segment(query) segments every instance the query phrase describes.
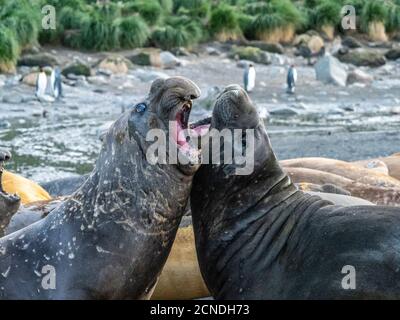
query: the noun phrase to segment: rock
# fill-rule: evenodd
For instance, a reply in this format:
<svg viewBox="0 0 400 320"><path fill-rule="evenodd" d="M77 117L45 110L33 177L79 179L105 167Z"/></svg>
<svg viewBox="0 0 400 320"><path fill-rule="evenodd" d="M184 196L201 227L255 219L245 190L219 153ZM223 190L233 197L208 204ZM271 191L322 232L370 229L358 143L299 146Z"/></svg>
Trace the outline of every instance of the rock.
<svg viewBox="0 0 400 320"><path fill-rule="evenodd" d="M400 58L400 48L395 48L393 49L392 49L387 52L386 51L385 57L390 60L396 60Z"/></svg>
<svg viewBox="0 0 400 320"><path fill-rule="evenodd" d="M345 63L349 63L357 66L361 66L378 67L386 64L386 59L384 55L380 53L375 50L359 48L359 49L352 50L344 54L338 54L337 56L340 61Z"/></svg>
<svg viewBox="0 0 400 320"><path fill-rule="evenodd" d="M114 74L127 74L131 65L131 62L126 58L122 56L116 55L111 55L100 61L96 66L100 69L108 70Z"/></svg>
<svg viewBox="0 0 400 320"><path fill-rule="evenodd" d="M22 54L22 55L35 54L39 54L40 52L40 47L35 45L34 45L27 47L23 49Z"/></svg>
<svg viewBox="0 0 400 320"><path fill-rule="evenodd" d="M27 85L35 87L36 85L36 83L39 72L33 72L26 75L22 78L22 82Z"/></svg>
<svg viewBox="0 0 400 320"><path fill-rule="evenodd" d="M4 86L6 83L6 79L5 75L0 75L0 87Z"/></svg>
<svg viewBox="0 0 400 320"><path fill-rule="evenodd" d="M175 68L177 66L181 65L181 63L179 59L174 56L171 52L167 51L164 51L160 53L160 58L162 66L167 69Z"/></svg>
<svg viewBox="0 0 400 320"><path fill-rule="evenodd" d="M14 86L19 85L20 80L21 82L22 76L18 74L11 76L6 78L5 82L5 86Z"/></svg>
<svg viewBox="0 0 400 320"><path fill-rule="evenodd" d="M109 70L99 68L99 69L96 70L96 75L111 77L112 76L112 72Z"/></svg>
<svg viewBox="0 0 400 320"><path fill-rule="evenodd" d="M250 41L249 44L249 46L258 48L264 51L270 52L271 53L284 54L284 49L282 45L278 43L269 43L261 41Z"/></svg>
<svg viewBox="0 0 400 320"><path fill-rule="evenodd" d="M81 61L76 61L70 64L62 70L62 74L65 76L70 75L68 74L81 75L88 77L91 75L91 68L85 63Z"/></svg>
<svg viewBox="0 0 400 320"><path fill-rule="evenodd" d="M290 107L286 107L284 106L282 107L276 107L269 111L269 114L275 116L294 116L299 114L300 113L296 110Z"/></svg>
<svg viewBox="0 0 400 320"><path fill-rule="evenodd" d="M11 127L11 126L10 122L4 119L0 119L0 128L3 129L7 129Z"/></svg>
<svg viewBox="0 0 400 320"><path fill-rule="evenodd" d="M320 51L324 46L324 41L320 36L312 35L307 45L309 49L310 49L312 53L316 53L320 52Z"/></svg>
<svg viewBox="0 0 400 320"><path fill-rule="evenodd" d="M109 83L106 77L101 75L97 75L95 76L91 76L87 78L87 80L90 84L97 85L105 85Z"/></svg>
<svg viewBox="0 0 400 320"><path fill-rule="evenodd" d="M81 78L77 79L74 85L76 87L87 87L89 83L88 82L86 79L87 78L82 77L84 78Z"/></svg>
<svg viewBox="0 0 400 320"><path fill-rule="evenodd" d="M350 72L349 73L347 79L347 84L350 85L356 83L361 83L368 84L372 83L373 79L373 77L365 72L359 69L357 69Z"/></svg>
<svg viewBox="0 0 400 320"><path fill-rule="evenodd" d="M325 83L332 83L341 86L346 86L347 77L347 73L345 68L335 57L327 55L319 60L315 65L315 69L317 80L321 81Z"/></svg>
<svg viewBox="0 0 400 320"><path fill-rule="evenodd" d="M175 48L171 50L172 53L177 56L183 56L187 57L190 56L190 53L186 48L182 47L178 47L180 48Z"/></svg>
<svg viewBox="0 0 400 320"><path fill-rule="evenodd" d="M86 77L82 75L77 75L72 73L68 73L70 74L67 74L66 78L70 80L75 80L73 81L82 80L86 80Z"/></svg>
<svg viewBox="0 0 400 320"><path fill-rule="evenodd" d="M39 67L52 66L59 65L59 63L57 59L54 55L47 53L40 53L38 54L31 54L22 56L18 61L18 66L26 66L33 67L37 66Z"/></svg>
<svg viewBox="0 0 400 320"><path fill-rule="evenodd" d="M221 54L221 53L218 49L211 47L207 47L206 49L206 53L211 56L220 56Z"/></svg>
<svg viewBox="0 0 400 320"><path fill-rule="evenodd" d="M361 48L362 46L361 42L356 39L355 38L350 36L347 36L342 39L342 45L347 47L348 48L352 49Z"/></svg>
<svg viewBox="0 0 400 320"><path fill-rule="evenodd" d="M231 51L230 56L232 58L236 58L238 57L239 59L248 60L253 62L267 65L271 64L271 57L269 53L265 52L258 48L254 47L238 47L234 46Z"/></svg>
<svg viewBox="0 0 400 320"><path fill-rule="evenodd" d="M314 54L320 52L322 48L325 44L323 39L317 34L313 34L311 35L307 34L303 34L296 37L293 43L296 47L300 48L301 47L307 47L311 52L311 54Z"/></svg>
<svg viewBox="0 0 400 320"><path fill-rule="evenodd" d="M148 66L161 67L162 65L160 55L161 50L157 49L147 48L146 49L142 49L129 56L126 58L134 64L144 66Z"/></svg>
<svg viewBox="0 0 400 320"><path fill-rule="evenodd" d="M142 70L140 69L136 71L135 70L134 75L142 81L145 82L151 82L159 78L164 79L166 79L170 77L166 74L161 72L146 70Z"/></svg>
<svg viewBox="0 0 400 320"><path fill-rule="evenodd" d="M4 96L3 95L2 101L3 103L16 104L21 104L23 101L24 100L22 96L18 95L19 94L11 93L13 94L8 94Z"/></svg>
<svg viewBox="0 0 400 320"><path fill-rule="evenodd" d="M286 65L291 63L291 61L285 56L280 54L274 53L272 54L271 55L271 63L274 65Z"/></svg>
<svg viewBox="0 0 400 320"><path fill-rule="evenodd" d="M237 63L237 67L241 68L245 68L243 69L247 68L248 65L253 63L252 61L248 60L239 60Z"/></svg>

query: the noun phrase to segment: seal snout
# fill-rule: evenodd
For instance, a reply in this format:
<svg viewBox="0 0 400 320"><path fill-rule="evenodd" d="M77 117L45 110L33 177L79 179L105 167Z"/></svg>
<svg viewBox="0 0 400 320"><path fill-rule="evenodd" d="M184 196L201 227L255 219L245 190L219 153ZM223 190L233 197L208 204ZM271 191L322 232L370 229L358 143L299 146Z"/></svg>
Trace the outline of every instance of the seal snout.
<svg viewBox="0 0 400 320"><path fill-rule="evenodd" d="M218 97L215 103L212 119L212 127L217 129L230 128L253 128L258 124L259 120L256 109L246 91L241 86L234 84L226 87Z"/></svg>
<svg viewBox="0 0 400 320"><path fill-rule="evenodd" d="M12 157L10 152L4 150L0 150L0 206L4 205L3 204L2 201L4 201L7 203L14 204L14 203L19 205L20 199L20 197L15 194L11 195L6 192L3 187L2 181L4 169L3 167L5 162L9 161Z"/></svg>
<svg viewBox="0 0 400 320"><path fill-rule="evenodd" d="M12 157L10 153L10 152L4 150L0 150L0 163L9 161L9 159L10 161Z"/></svg>

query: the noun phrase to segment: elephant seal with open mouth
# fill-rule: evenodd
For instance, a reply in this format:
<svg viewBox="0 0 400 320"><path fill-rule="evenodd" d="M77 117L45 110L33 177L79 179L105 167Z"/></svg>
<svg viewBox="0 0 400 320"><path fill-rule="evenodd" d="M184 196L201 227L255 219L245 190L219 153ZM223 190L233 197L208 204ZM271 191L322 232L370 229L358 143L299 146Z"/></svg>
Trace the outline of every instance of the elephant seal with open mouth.
<svg viewBox="0 0 400 320"><path fill-rule="evenodd" d="M263 124L259 120L255 109L245 91L237 86L230 86L218 97L213 113L212 128L254 129L254 171L249 175L235 175L236 164L202 165L195 176L191 196L191 204L197 251L201 272L212 295L218 299L345 299L400 298L400 208L377 206L355 206L347 207L337 206L317 196L311 196L298 190L281 168L275 156Z"/></svg>
<svg viewBox="0 0 400 320"><path fill-rule="evenodd" d="M192 178L199 165L194 159L198 156L198 150L179 138L183 129L188 128L188 121L193 99L199 97L201 90L191 81L181 77L155 81L145 102L124 113L112 126L105 137L95 168L87 180L72 196L62 203L45 218L27 227L0 239L0 299L125 299L146 298L150 295L169 253L190 194ZM151 143L145 138L151 129L160 129L168 133L169 123L174 120L175 124L172 136L180 154L189 160L171 164L154 164L149 162L146 155Z"/></svg>
<svg viewBox="0 0 400 320"><path fill-rule="evenodd" d="M0 238L3 234L3 229L9 224L10 220L14 214L18 211L19 207L20 207L21 201L20 197L16 195L9 194L4 190L2 181L4 168L3 167L4 163L11 159L11 154L7 151L0 149Z"/></svg>

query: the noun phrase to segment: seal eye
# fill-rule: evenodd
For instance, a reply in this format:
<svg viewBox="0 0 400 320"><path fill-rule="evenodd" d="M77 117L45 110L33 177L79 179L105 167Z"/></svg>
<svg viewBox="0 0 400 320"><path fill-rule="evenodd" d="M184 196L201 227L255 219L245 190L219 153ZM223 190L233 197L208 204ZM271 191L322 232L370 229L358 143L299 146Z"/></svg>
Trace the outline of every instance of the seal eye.
<svg viewBox="0 0 400 320"><path fill-rule="evenodd" d="M135 111L139 113L143 113L147 108L147 105L144 103L140 103L135 106Z"/></svg>

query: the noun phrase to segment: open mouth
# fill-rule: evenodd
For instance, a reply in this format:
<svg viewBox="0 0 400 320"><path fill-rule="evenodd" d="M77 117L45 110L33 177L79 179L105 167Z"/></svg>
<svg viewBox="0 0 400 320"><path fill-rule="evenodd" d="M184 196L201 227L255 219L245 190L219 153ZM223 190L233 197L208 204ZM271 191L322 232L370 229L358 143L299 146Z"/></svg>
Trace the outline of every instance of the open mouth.
<svg viewBox="0 0 400 320"><path fill-rule="evenodd" d="M211 123L211 118L204 119L192 124L189 124L189 119L192 108L192 102L187 100L183 105L176 113L175 117L174 134L174 139L178 147L181 151L185 151L186 153L199 152L198 147L198 143L195 143L195 139L198 139L205 135L208 131Z"/></svg>
<svg viewBox="0 0 400 320"><path fill-rule="evenodd" d="M1 198L10 203L15 203L20 201L20 197L18 195L14 194L8 194L4 189L2 184L2 180L4 169L3 167L4 163L2 162L0 162L0 198Z"/></svg>

